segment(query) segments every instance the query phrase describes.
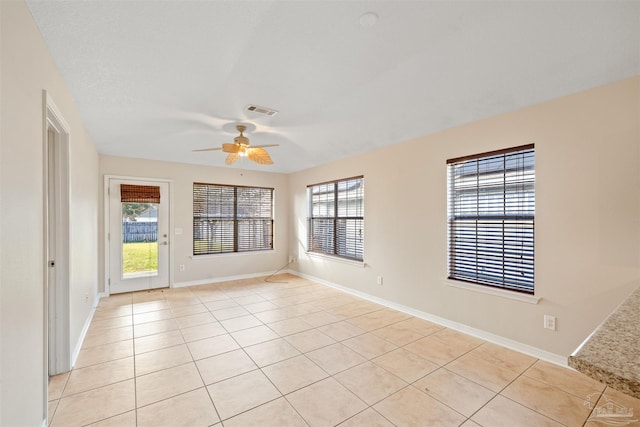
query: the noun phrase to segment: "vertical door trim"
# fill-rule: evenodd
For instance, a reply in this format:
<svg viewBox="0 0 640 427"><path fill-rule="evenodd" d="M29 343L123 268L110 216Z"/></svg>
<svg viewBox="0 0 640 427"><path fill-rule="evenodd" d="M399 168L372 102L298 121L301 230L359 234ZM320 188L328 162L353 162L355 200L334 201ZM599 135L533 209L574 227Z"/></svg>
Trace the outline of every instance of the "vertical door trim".
<svg viewBox="0 0 640 427"><path fill-rule="evenodd" d="M174 257L172 232L173 222L173 180L160 178L151 178L136 176L111 175L105 174L103 185L103 242L104 262L103 271L104 295L111 295L110 286L110 238L115 237L110 235L110 193L109 195L110 179L155 182L167 183L169 194L169 204L168 209L169 213L168 224L169 236L168 279L169 288L173 288L174 278L173 259Z"/></svg>
<svg viewBox="0 0 640 427"><path fill-rule="evenodd" d="M71 131L61 112L47 91L43 89L43 236L43 266L44 356L44 414L46 419L47 411L48 374L66 372L71 369L69 289L70 283L70 213L69 196L70 192L69 165ZM49 292L49 247L50 243L49 204L49 163L51 149L56 168L54 177L57 191L55 195L55 235L56 268L55 273L56 288ZM56 134L56 141L49 141L49 129ZM54 316L54 324L50 325L50 315ZM50 327L54 335L50 341Z"/></svg>

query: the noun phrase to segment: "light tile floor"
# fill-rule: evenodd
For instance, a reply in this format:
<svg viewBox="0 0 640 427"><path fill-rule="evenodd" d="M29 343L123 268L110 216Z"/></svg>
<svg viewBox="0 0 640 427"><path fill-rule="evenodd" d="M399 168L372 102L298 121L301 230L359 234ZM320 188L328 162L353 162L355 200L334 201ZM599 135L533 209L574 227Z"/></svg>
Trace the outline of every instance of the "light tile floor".
<svg viewBox="0 0 640 427"><path fill-rule="evenodd" d="M285 283L268 283L261 279L242 280L217 284L114 295L100 301L73 371L51 378L49 389L49 415L52 426L218 426L225 427L248 426L477 426L604 426L591 409L611 401L640 413L640 400L630 398L578 373L408 315L292 275L280 275L270 280Z"/></svg>

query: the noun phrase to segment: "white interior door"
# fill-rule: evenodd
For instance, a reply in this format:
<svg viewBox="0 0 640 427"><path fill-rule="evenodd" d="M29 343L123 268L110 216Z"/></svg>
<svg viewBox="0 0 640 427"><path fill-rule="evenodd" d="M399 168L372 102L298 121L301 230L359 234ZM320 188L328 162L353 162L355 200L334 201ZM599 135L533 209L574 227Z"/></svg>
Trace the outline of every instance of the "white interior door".
<svg viewBox="0 0 640 427"><path fill-rule="evenodd" d="M169 283L169 221L169 182L120 179L110 178L109 183L109 232L108 236L109 248L109 293L118 293L168 287ZM147 198L144 193L156 192L155 188L159 193L159 199ZM140 196L135 195L139 189Z"/></svg>
<svg viewBox="0 0 640 427"><path fill-rule="evenodd" d="M69 288L68 269L69 257L68 240L69 218L67 190L68 186L67 171L67 155L65 135L52 123L48 123L46 149L47 162L46 173L46 228L47 297L48 337L47 341L48 351L48 371L50 376L70 370L69 321Z"/></svg>
<svg viewBox="0 0 640 427"><path fill-rule="evenodd" d="M43 90L43 102L46 111L43 124L44 128L43 151L45 161L43 165L44 171L44 258L45 266L44 294L45 302L44 309L46 322L44 342L46 349L44 360L45 371L51 376L71 370L70 319L69 297L70 291L70 257L69 246L70 224L69 191L69 148L70 128L48 93ZM44 382L45 391L44 410L45 416L47 409L46 392L48 385L48 375Z"/></svg>
<svg viewBox="0 0 640 427"><path fill-rule="evenodd" d="M57 319L57 287L56 283L57 275L56 261L57 231L57 191L58 189L56 177L56 155L55 144L57 135L53 129L49 128L47 132L48 143L47 147L48 163L47 198L47 232L48 230L47 243L48 285L48 302L49 306L48 315L48 322L49 374L53 375L57 374L58 347L57 338L57 328L58 324Z"/></svg>

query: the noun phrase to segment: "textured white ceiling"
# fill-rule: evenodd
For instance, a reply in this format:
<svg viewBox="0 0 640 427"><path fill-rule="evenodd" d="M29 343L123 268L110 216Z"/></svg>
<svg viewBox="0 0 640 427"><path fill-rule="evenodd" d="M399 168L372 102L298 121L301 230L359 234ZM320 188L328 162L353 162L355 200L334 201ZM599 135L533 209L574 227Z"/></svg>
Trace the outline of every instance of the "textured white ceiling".
<svg viewBox="0 0 640 427"><path fill-rule="evenodd" d="M29 6L100 153L112 155L224 166L224 152L191 152L195 149L214 147L233 140L230 123L240 121L253 123L257 130L249 135L252 145L277 143L281 146L269 149L275 164L270 166L254 165L247 161L234 167L282 172L296 171L516 109L614 81L640 74L640 1L478 2L436 1L28 1ZM248 103L271 108L281 112L272 118L244 111ZM361 15L373 11L380 17L376 26L366 28L359 24Z"/></svg>

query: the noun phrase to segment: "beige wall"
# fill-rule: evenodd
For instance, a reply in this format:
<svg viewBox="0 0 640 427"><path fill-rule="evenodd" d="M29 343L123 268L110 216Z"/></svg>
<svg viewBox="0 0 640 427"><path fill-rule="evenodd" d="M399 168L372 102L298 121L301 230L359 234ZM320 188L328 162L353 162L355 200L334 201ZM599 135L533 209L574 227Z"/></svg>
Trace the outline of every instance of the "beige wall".
<svg viewBox="0 0 640 427"><path fill-rule="evenodd" d="M47 90L71 128L70 151L70 206L72 217L70 233L71 253L70 287L71 351L75 348L95 297L97 289L97 219L98 155L85 130L72 100L52 60L26 5L22 2L2 1L0 5L1 48L1 94L2 124L0 135L0 426L34 426L42 424L46 411L44 389L46 374L44 367L45 351L43 229L43 90ZM90 302L84 301L88 293Z"/></svg>
<svg viewBox="0 0 640 427"><path fill-rule="evenodd" d="M224 278L275 271L284 266L288 258L288 181L286 175L266 172L244 171L235 168L206 166L107 156L100 155L100 179L103 180L105 175L166 179L172 181L172 212L173 216L172 233L173 262L171 266L176 284L196 282L203 283ZM275 235L273 251L266 251L236 254L227 254L193 257L193 182L268 187L274 188L274 212L275 218L274 231ZM182 235L174 235L173 231L176 227L184 230ZM101 289L104 289L104 275L101 271ZM102 242L100 260L104 259L104 250ZM103 209L101 205L101 231L103 226ZM185 271L180 273L178 265L185 265ZM101 204L103 199L101 190Z"/></svg>
<svg viewBox="0 0 640 427"><path fill-rule="evenodd" d="M634 78L453 129L290 175L291 220L290 251L300 259L296 266L300 272L559 355L568 356L625 296L640 284L640 78ZM543 299L536 305L447 286L446 179L446 159L520 145L534 143L536 152L536 217L535 294ZM305 253L306 227L306 185L361 174L365 175L365 268L310 256ZM543 329L543 314L557 315L557 332ZM383 275L384 286L376 286L376 275Z"/></svg>
<svg viewBox="0 0 640 427"><path fill-rule="evenodd" d="M48 90L71 128L70 160L71 258L70 284L71 350L76 346L104 272L97 269L102 263L102 191L104 174L173 179L173 227L183 227L183 236L173 236L174 282L181 283L271 271L284 266L289 253L296 255L301 272L561 355L569 354L629 292L640 284L640 78L631 79L291 175L284 175L169 163L102 156L100 160L24 2L0 1L0 67L2 120L0 138L0 426L40 426L45 415L44 377L45 338L44 323L42 89ZM543 299L537 306L446 286L446 158L534 142L536 146L537 186L536 252L536 294ZM274 187L276 191L276 249L272 252L191 259L192 181ZM366 194L366 268L305 255L306 237L306 184L365 174ZM558 317L557 332L542 329L543 313ZM384 286L376 286L376 275L384 276ZM177 271L178 264L186 265L186 272Z"/></svg>

